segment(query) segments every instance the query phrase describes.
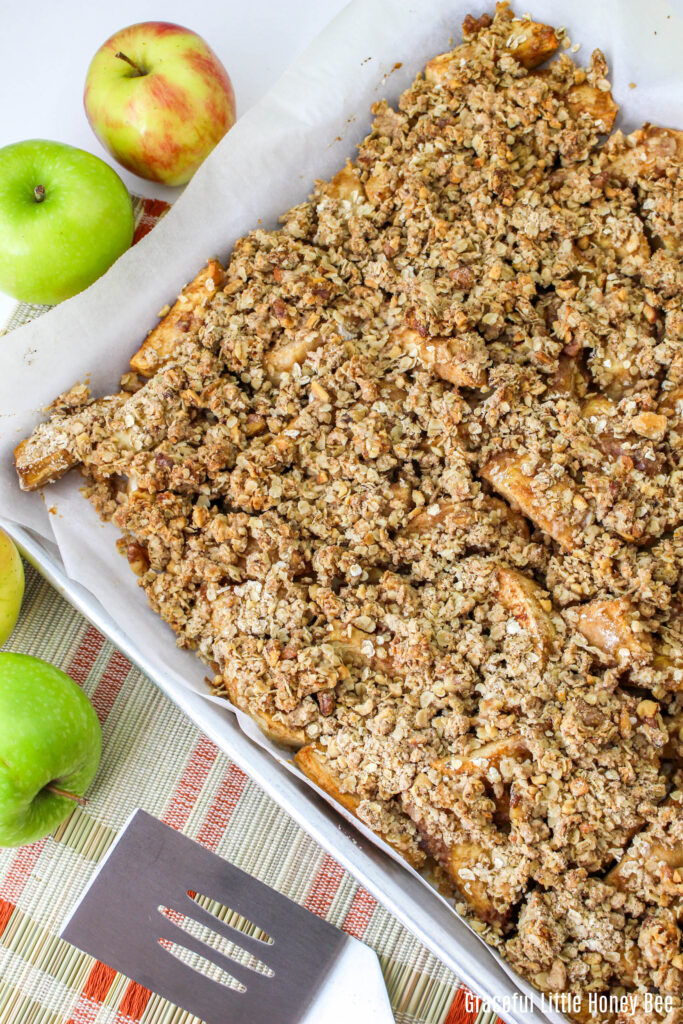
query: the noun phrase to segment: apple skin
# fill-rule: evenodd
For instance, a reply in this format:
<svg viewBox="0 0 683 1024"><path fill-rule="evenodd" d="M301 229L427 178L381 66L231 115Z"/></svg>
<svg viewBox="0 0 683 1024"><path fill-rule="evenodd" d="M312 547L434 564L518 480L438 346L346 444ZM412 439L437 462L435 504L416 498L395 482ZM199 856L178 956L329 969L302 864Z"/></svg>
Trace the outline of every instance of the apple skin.
<svg viewBox="0 0 683 1024"><path fill-rule="evenodd" d="M0 529L0 647L8 640L16 624L21 607L25 584L23 566L18 550L9 536Z"/></svg>
<svg viewBox="0 0 683 1024"><path fill-rule="evenodd" d="M56 794L44 788L51 784L77 797L82 797L96 773L101 755L101 730L96 714L86 695L68 675L46 662L28 655L0 652L0 846L16 846L36 841L54 830L74 810L74 800Z"/></svg>
<svg viewBox="0 0 683 1024"><path fill-rule="evenodd" d="M53 305L76 294L98 279L131 244L134 228L132 201L126 187L113 169L98 157L71 146L44 140L29 140L0 148L0 289L22 301ZM34 189L41 186L46 190L42 201L37 201Z"/></svg>
<svg viewBox="0 0 683 1024"><path fill-rule="evenodd" d="M139 176L171 186L185 184L235 121L235 101L231 81L224 67L206 42L194 32L176 24L150 21L133 25L116 33L102 45L93 58L86 76L84 103L90 125L106 149L126 168ZM136 67L118 56L123 53Z"/></svg>

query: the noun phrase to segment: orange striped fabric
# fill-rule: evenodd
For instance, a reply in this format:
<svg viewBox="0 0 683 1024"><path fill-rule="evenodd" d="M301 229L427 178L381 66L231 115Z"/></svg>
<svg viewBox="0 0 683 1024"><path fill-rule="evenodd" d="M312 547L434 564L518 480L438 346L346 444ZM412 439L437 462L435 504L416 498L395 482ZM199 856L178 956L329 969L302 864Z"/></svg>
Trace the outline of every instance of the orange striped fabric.
<svg viewBox="0 0 683 1024"><path fill-rule="evenodd" d="M15 909L15 904L5 899L0 899L0 937L1 937Z"/></svg>
<svg viewBox="0 0 683 1024"><path fill-rule="evenodd" d="M343 929L357 939L362 939L369 923L377 907L377 901L363 888L359 887L342 925Z"/></svg>
<svg viewBox="0 0 683 1024"><path fill-rule="evenodd" d="M115 1020L115 1024L129 1024L130 1021L139 1021L143 1014L151 997L152 993L147 989L135 982L130 981L127 986L123 997L121 1000Z"/></svg>
<svg viewBox="0 0 683 1024"><path fill-rule="evenodd" d="M304 905L307 909L321 917L327 917L330 908L344 876L344 871L341 867L329 854L325 854L323 861L314 880Z"/></svg>
<svg viewBox="0 0 683 1024"><path fill-rule="evenodd" d="M218 754L218 750L208 738L201 736L194 748L171 797L169 806L163 817L164 822L181 831L187 823L196 801L205 783Z"/></svg>
<svg viewBox="0 0 683 1024"><path fill-rule="evenodd" d="M141 202L141 211L136 224L133 241L134 245L150 231L171 206L163 200L153 199L143 199Z"/></svg>

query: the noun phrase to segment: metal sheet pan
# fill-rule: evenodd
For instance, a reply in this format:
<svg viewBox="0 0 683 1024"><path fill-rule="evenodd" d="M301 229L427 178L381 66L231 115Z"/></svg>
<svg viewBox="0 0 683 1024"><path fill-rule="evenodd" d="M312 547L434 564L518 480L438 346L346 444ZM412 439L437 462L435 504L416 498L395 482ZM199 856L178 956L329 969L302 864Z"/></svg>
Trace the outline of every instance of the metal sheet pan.
<svg viewBox="0 0 683 1024"><path fill-rule="evenodd" d="M547 1024L548 1017L536 1009L531 1010L512 981L481 941L462 923L431 887L418 879L368 841L307 786L268 753L243 734L230 710L220 708L188 689L172 684L155 665L153 652L141 650L133 639L124 634L98 601L87 590L67 577L56 547L22 527L0 518L0 526L14 539L27 561L49 580L59 593L117 646L135 664L234 762L244 771L304 829L481 998L500 1008L503 999L507 1024Z"/></svg>

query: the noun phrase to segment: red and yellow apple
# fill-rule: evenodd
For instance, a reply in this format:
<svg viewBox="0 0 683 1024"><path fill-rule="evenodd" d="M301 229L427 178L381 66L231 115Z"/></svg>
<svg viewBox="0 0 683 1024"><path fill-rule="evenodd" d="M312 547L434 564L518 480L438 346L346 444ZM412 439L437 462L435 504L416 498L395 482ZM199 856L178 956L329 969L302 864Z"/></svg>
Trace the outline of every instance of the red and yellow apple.
<svg viewBox="0 0 683 1024"><path fill-rule="evenodd" d="M118 31L99 48L90 65L85 84L84 103L87 116L93 130L107 150L126 168L139 176L173 186L186 183L235 121L235 100L230 78L216 55L201 37L187 28L167 22L143 22Z"/></svg>

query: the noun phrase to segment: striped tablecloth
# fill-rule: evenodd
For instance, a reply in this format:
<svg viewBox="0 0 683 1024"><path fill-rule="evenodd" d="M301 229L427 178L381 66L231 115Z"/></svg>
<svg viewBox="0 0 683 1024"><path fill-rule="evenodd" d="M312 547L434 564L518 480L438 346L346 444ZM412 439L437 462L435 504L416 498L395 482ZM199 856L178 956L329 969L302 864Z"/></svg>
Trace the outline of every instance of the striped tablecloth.
<svg viewBox="0 0 683 1024"><path fill-rule="evenodd" d="M369 945L379 953L397 1024L483 1024L491 1018L470 1009L472 998L455 976L437 960L188 720L152 683L30 567L21 619L5 649L36 655L64 669L89 694L103 727L104 745L102 763L85 808L78 807L57 833L42 842L16 850L0 850L0 1024L193 1024L196 1019L56 938L62 923L131 811L139 805ZM148 231L165 208L164 203L136 201L137 239ZM44 307L19 307L7 327L15 327L42 312Z"/></svg>

